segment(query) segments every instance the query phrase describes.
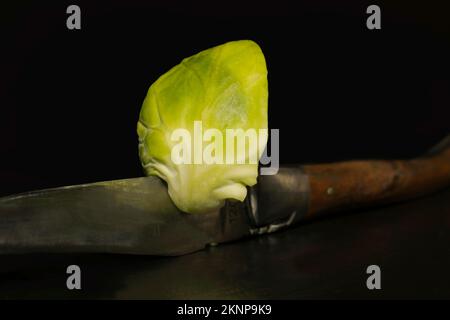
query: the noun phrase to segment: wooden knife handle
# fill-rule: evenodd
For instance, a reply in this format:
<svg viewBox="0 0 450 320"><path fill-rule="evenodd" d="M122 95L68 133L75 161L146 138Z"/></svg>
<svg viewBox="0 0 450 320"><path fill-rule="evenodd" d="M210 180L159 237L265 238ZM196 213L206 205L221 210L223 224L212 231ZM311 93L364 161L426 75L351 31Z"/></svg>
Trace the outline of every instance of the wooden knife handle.
<svg viewBox="0 0 450 320"><path fill-rule="evenodd" d="M410 199L433 192L450 185L450 136L442 142L440 147L431 154L418 158L409 160L380 160L352 161L324 164L304 165L303 169L309 179L310 190L308 210L305 218L310 218L333 212L368 206L384 204Z"/></svg>

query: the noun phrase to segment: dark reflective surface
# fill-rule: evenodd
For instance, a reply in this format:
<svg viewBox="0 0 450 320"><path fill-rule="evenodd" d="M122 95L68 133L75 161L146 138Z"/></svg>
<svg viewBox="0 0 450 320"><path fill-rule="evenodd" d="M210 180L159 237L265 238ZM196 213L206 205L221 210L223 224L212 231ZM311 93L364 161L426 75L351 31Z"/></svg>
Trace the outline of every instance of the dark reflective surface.
<svg viewBox="0 0 450 320"><path fill-rule="evenodd" d="M272 298L450 298L450 247L450 189L438 194L408 203L316 221L274 234L213 247L201 252L175 258L165 257L112 255L44 255L0 256L0 298L122 298L131 299L154 298L160 299L219 298L231 299ZM80 265L82 272L82 291L70 291L66 289L66 267L71 264ZM372 264L380 265L382 274L380 291L370 291L366 289L366 267Z"/></svg>

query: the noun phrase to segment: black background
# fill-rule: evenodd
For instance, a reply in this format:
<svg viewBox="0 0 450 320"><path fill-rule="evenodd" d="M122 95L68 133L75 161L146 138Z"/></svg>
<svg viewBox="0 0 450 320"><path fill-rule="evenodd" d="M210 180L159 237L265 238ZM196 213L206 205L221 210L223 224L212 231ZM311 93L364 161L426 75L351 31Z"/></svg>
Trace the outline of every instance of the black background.
<svg viewBox="0 0 450 320"><path fill-rule="evenodd" d="M142 172L138 157L135 127L141 104L151 83L182 59L212 46L239 39L252 39L262 47L269 68L269 127L280 129L281 163L322 162L358 158L401 158L419 155L450 131L450 6L435 2L387 1L277 1L269 4L259 1L196 2L152 1L47 1L3 1L0 11L0 195L48 187L140 176ZM179 258L109 255L52 255L4 256L0 265L2 276L2 298L227 298L448 298L448 196L448 192L405 204L316 222L264 237L228 244ZM66 266L74 262L83 268L83 291L75 292L65 290ZM374 263L383 266L383 291L367 291L365 267ZM71 4L80 5L82 14L82 29L74 32L66 28L66 7ZM366 7L377 3L382 9L382 30L366 29Z"/></svg>
<svg viewBox="0 0 450 320"><path fill-rule="evenodd" d="M412 157L421 153L450 131L450 81L449 66L450 48L449 7L430 3L414 4L409 1L376 1L382 11L382 30L366 29L366 7L374 2L310 1L278 1L274 3L234 1L221 3L206 1L194 2L134 1L75 1L82 9L82 30L67 30L66 25L66 7L73 2L57 1L11 1L1 6L0 139L0 193L4 195L32 189L138 176L142 175L137 152L137 138L135 127L142 101L150 84L182 59L212 46L239 39L252 39L260 45L266 57L269 73L269 126L280 129L280 159L282 163L323 162L354 158Z"/></svg>

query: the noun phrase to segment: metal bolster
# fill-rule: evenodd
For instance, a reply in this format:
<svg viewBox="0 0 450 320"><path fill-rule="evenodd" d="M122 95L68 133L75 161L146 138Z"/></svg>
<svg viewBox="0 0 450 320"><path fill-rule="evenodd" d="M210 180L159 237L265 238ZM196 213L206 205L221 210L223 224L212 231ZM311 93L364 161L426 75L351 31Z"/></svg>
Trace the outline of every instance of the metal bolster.
<svg viewBox="0 0 450 320"><path fill-rule="evenodd" d="M308 208L309 182L307 177L299 166L292 167L282 167L276 175L270 176L260 176L256 185L248 190L247 205L251 223L250 234L261 234L274 232L287 227L303 219L306 214Z"/></svg>

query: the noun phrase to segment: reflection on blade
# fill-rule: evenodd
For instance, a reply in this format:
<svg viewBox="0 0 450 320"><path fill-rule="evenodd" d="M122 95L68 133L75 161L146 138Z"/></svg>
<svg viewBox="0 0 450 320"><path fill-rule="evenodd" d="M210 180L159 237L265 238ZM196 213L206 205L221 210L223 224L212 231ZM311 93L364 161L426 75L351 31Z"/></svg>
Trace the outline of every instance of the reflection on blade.
<svg viewBox="0 0 450 320"><path fill-rule="evenodd" d="M0 198L0 253L55 252L93 252L162 255L179 255L202 249L208 244L229 241L243 237L249 233L248 218L245 203L228 203L219 211L202 215L193 215L181 212L176 208L168 196L166 186L158 177L143 177L43 190L23 194Z"/></svg>

